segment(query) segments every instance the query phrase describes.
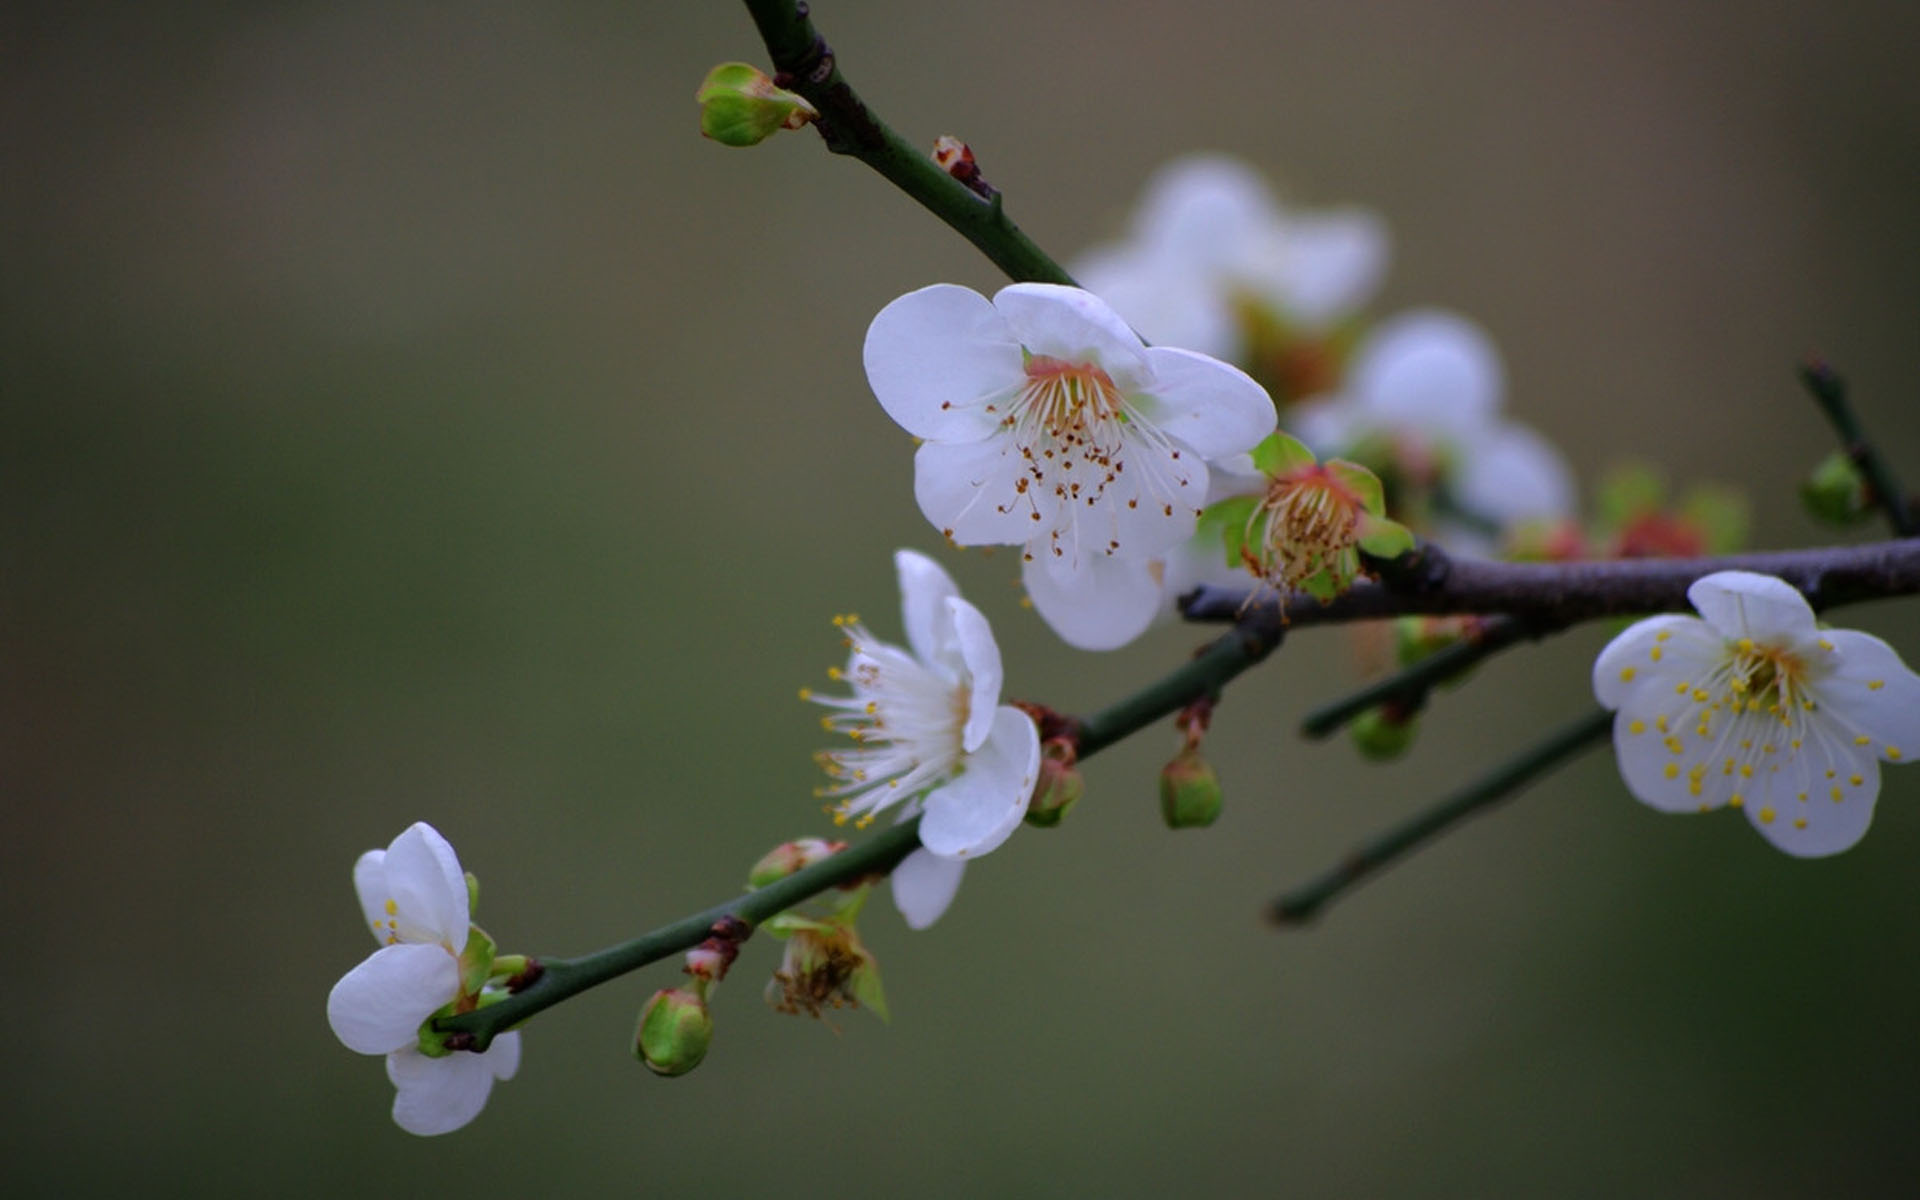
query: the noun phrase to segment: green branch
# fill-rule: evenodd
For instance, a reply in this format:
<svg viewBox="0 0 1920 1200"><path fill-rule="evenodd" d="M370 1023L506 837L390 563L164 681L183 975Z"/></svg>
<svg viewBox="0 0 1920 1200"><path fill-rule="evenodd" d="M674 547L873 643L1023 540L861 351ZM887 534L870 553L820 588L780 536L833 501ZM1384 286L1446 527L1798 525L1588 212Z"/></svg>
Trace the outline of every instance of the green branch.
<svg viewBox="0 0 1920 1200"><path fill-rule="evenodd" d="M1282 895L1270 905L1269 918L1281 925L1301 925L1316 916L1322 907L1367 877L1427 843L1462 820L1502 800L1581 751L1603 740L1612 726L1612 713L1599 709L1560 730L1431 807L1356 848L1340 864L1319 877Z"/></svg>
<svg viewBox="0 0 1920 1200"><path fill-rule="evenodd" d="M983 194L956 178L895 132L871 110L842 76L835 56L814 28L805 5L789 0L746 0L746 5L776 69L775 83L806 98L821 113L816 125L831 152L849 155L868 165L974 245L1015 282L1075 283L1071 276L1033 242L1005 214L998 193Z"/></svg>
<svg viewBox="0 0 1920 1200"><path fill-rule="evenodd" d="M435 1020L437 1031L471 1033L475 1052L485 1050L494 1037L539 1012L592 987L695 946L709 936L715 923L730 916L752 927L822 891L873 875L886 875L917 846L917 817L774 883L730 899L619 945L573 959L541 960L542 972L526 987L503 1000L467 1013Z"/></svg>
<svg viewBox="0 0 1920 1200"><path fill-rule="evenodd" d="M1309 712L1302 721L1301 733L1309 739L1323 739L1371 708L1391 702L1411 710L1423 706L1431 688L1459 675L1507 647L1549 631L1512 618L1495 617L1482 622L1478 632L1458 642L1448 645L1396 672Z"/></svg>
<svg viewBox="0 0 1920 1200"><path fill-rule="evenodd" d="M1280 630L1273 628L1260 630L1238 627L1207 644L1191 661L1130 696L1076 723L1078 758L1084 758L1181 709L1202 696L1216 694L1237 675L1264 659L1280 642Z"/></svg>
<svg viewBox="0 0 1920 1200"><path fill-rule="evenodd" d="M1905 538L1920 534L1920 528L1908 499L1893 474L1890 466L1866 434L1850 404L1844 379L1826 363L1814 359L1800 368L1801 379L1839 436L1844 451L1865 479L1873 501L1884 511L1895 533Z"/></svg>

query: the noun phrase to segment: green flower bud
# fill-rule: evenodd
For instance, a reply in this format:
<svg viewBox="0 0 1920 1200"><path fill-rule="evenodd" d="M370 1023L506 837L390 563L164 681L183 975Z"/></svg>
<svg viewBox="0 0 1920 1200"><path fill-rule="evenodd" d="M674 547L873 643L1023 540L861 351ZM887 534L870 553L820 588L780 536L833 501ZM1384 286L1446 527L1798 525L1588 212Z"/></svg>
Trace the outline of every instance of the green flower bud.
<svg viewBox="0 0 1920 1200"><path fill-rule="evenodd" d="M1857 524L1871 515L1872 508L1866 484L1851 459L1842 452L1836 451L1823 460L1800 486L1800 494L1804 505L1816 519L1836 525Z"/></svg>
<svg viewBox="0 0 1920 1200"><path fill-rule="evenodd" d="M683 989L662 989L653 995L641 1012L636 1031L634 1051L637 1058L651 1071L668 1078L692 1071L704 1058L712 1041L713 1024L704 998L695 991Z"/></svg>
<svg viewBox="0 0 1920 1200"><path fill-rule="evenodd" d="M1043 742L1039 781L1024 820L1034 827L1055 827L1080 799L1084 791L1084 781L1076 766L1077 754L1074 744L1069 739L1055 738Z"/></svg>
<svg viewBox="0 0 1920 1200"><path fill-rule="evenodd" d="M1183 749L1163 767L1159 779L1161 808L1164 821L1172 829L1209 826L1218 818L1223 806L1221 790L1215 771L1195 748Z"/></svg>
<svg viewBox="0 0 1920 1200"><path fill-rule="evenodd" d="M702 134L726 146L741 147L754 146L782 129L797 129L819 117L817 110L800 95L778 88L768 76L748 63L722 63L711 70L695 96L701 107Z"/></svg>
<svg viewBox="0 0 1920 1200"><path fill-rule="evenodd" d="M1366 710L1351 722L1349 728L1354 744L1363 757L1376 761L1388 761L1402 756L1416 739L1417 723L1413 716L1392 716L1383 708L1377 706Z"/></svg>

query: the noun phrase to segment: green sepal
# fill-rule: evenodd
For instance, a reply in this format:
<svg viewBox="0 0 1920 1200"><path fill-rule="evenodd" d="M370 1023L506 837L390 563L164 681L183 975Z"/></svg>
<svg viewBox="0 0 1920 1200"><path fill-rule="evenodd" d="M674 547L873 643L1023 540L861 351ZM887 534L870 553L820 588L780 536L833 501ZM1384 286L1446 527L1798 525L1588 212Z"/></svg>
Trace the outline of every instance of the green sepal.
<svg viewBox="0 0 1920 1200"><path fill-rule="evenodd" d="M1333 567L1329 566L1321 569L1300 582L1299 589L1322 604L1330 602L1349 587L1352 580L1344 579Z"/></svg>
<svg viewBox="0 0 1920 1200"><path fill-rule="evenodd" d="M832 926L824 922L803 916L791 909L772 916L758 926L759 931L780 940L784 940L795 933L804 931L819 932L829 931Z"/></svg>
<svg viewBox="0 0 1920 1200"><path fill-rule="evenodd" d="M471 925L466 945L460 956L461 980L462 995L473 995L481 990L491 975L496 951L496 944L478 925Z"/></svg>
<svg viewBox="0 0 1920 1200"><path fill-rule="evenodd" d="M876 960L856 939L854 945L862 964L853 971L848 981L848 989L853 998L884 1021L890 1022L890 1016Z"/></svg>
<svg viewBox="0 0 1920 1200"><path fill-rule="evenodd" d="M469 902L470 917L479 908L480 886L477 877L473 872L467 871L464 876Z"/></svg>
<svg viewBox="0 0 1920 1200"><path fill-rule="evenodd" d="M1290 471L1315 464L1318 459L1305 444L1284 432L1276 431L1252 449L1251 456L1255 467L1270 477L1278 477Z"/></svg>
<svg viewBox="0 0 1920 1200"><path fill-rule="evenodd" d="M1358 498L1364 512L1376 517L1384 517L1386 509L1383 487L1378 476L1366 467L1344 459L1332 459L1325 464L1327 472Z"/></svg>
<svg viewBox="0 0 1920 1200"><path fill-rule="evenodd" d="M1204 509L1198 522L1197 535L1202 538L1217 537L1224 550L1227 566L1238 568L1245 564L1244 549L1246 528L1261 502L1261 497L1249 495L1229 498Z"/></svg>
<svg viewBox="0 0 1920 1200"><path fill-rule="evenodd" d="M1359 518L1356 531L1358 535L1357 544L1360 550L1377 559L1394 559L1415 549L1416 541L1411 531L1401 524L1383 517L1369 514Z"/></svg>

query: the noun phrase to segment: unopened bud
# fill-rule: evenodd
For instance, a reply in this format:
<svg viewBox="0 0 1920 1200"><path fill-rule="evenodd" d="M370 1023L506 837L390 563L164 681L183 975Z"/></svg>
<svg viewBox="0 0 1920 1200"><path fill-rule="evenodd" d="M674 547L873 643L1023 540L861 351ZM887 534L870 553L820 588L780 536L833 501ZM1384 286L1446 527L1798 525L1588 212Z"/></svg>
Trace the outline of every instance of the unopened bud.
<svg viewBox="0 0 1920 1200"><path fill-rule="evenodd" d="M1847 525L1859 523L1872 513L1868 488L1854 463L1844 453L1836 451L1820 462L1800 487L1801 498L1808 511L1817 519L1836 525Z"/></svg>
<svg viewBox="0 0 1920 1200"><path fill-rule="evenodd" d="M1221 790L1215 771L1196 749L1189 748L1181 751L1162 768L1159 779L1160 799L1163 818L1168 827L1174 829L1209 826L1218 818L1223 806Z"/></svg>
<svg viewBox="0 0 1920 1200"><path fill-rule="evenodd" d="M1025 821L1035 827L1056 827L1084 793L1084 780L1077 768L1077 751L1073 742L1064 738L1053 738L1042 743L1039 781L1030 802Z"/></svg>
<svg viewBox="0 0 1920 1200"><path fill-rule="evenodd" d="M803 97L775 86L770 77L748 63L722 63L711 70L695 95L701 106L702 134L727 146L746 147L758 144L782 129L797 129L819 117L818 111Z"/></svg>
<svg viewBox="0 0 1920 1200"><path fill-rule="evenodd" d="M1366 710L1353 720L1349 727L1353 742L1363 757L1376 761L1388 761L1399 757L1409 749L1415 739L1417 728L1416 719L1411 715L1392 715L1383 707L1377 706Z"/></svg>
<svg viewBox="0 0 1920 1200"><path fill-rule="evenodd" d="M634 1051L637 1058L652 1072L669 1077L685 1074L698 1066L705 1056L712 1040L713 1026L704 998L694 991L683 989L663 989L650 998L640 1015L636 1032Z"/></svg>
<svg viewBox="0 0 1920 1200"><path fill-rule="evenodd" d="M803 838L781 844L770 851L754 864L749 873L748 886L757 889L778 881L828 858L846 848L847 843L816 838Z"/></svg>
<svg viewBox="0 0 1920 1200"><path fill-rule="evenodd" d="M1407 616L1396 619L1393 626L1394 631L1396 660L1400 666L1409 666L1463 639L1466 633L1466 626L1458 618L1418 616Z"/></svg>

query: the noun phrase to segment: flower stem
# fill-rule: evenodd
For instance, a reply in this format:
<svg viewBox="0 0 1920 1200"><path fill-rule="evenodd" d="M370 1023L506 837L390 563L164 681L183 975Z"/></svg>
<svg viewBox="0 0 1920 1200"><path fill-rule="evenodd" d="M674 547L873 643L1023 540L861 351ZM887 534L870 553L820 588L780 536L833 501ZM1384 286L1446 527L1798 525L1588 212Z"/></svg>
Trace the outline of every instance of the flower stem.
<svg viewBox="0 0 1920 1200"><path fill-rule="evenodd" d="M1298 925L1313 919L1324 906L1365 878L1424 845L1465 818L1495 804L1583 750L1603 740L1612 726L1612 713L1598 710L1567 726L1400 825L1391 828L1353 850L1341 863L1317 878L1278 897L1269 908L1269 918L1279 925Z"/></svg>
<svg viewBox="0 0 1920 1200"><path fill-rule="evenodd" d="M1872 441L1868 439L1850 404L1845 379L1823 361L1814 358L1801 366L1801 380L1839 436L1844 450L1865 479L1874 501L1885 513L1895 533L1904 537L1920 536L1920 521L1916 521L1913 509L1883 456Z"/></svg>
<svg viewBox="0 0 1920 1200"><path fill-rule="evenodd" d="M858 158L969 241L1015 282L1075 283L1071 276L1022 232L1005 213L998 195L989 199L957 179L891 129L855 92L840 73L836 57L814 28L805 5L791 0L744 0L777 71L776 84L802 95L820 111L816 125L831 152Z"/></svg>
<svg viewBox="0 0 1920 1200"><path fill-rule="evenodd" d="M1256 629L1237 627L1204 647L1192 660L1130 696L1077 722L1077 757L1084 758L1158 720L1179 711L1200 697L1216 694L1237 675L1264 659L1281 642L1279 627Z"/></svg>
<svg viewBox="0 0 1920 1200"><path fill-rule="evenodd" d="M822 891L868 876L887 874L918 845L916 817L774 883L730 899L617 945L574 959L542 959L542 973L527 987L503 1000L468 1013L436 1019L433 1026L439 1031L472 1033L474 1051L484 1051L495 1036L539 1012L599 984L691 948L710 936L715 923L730 916L752 927Z"/></svg>
<svg viewBox="0 0 1920 1200"><path fill-rule="evenodd" d="M1495 617L1485 620L1476 634L1439 650L1394 673L1309 712L1300 725L1303 736L1323 740L1363 712L1389 701L1413 709L1423 706L1430 688L1465 672L1490 656L1516 643L1552 632L1509 617Z"/></svg>

